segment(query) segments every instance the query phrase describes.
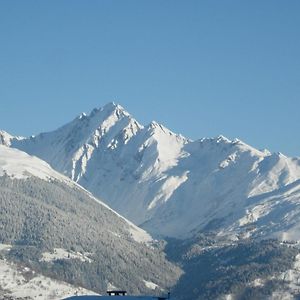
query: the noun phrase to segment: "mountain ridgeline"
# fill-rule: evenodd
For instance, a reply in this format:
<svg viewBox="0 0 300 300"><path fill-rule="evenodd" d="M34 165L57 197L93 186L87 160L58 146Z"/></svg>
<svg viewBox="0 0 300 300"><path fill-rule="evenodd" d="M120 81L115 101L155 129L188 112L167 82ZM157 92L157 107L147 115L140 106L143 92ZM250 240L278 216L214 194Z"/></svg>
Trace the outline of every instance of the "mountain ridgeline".
<svg viewBox="0 0 300 300"><path fill-rule="evenodd" d="M233 238L253 236L278 237L282 239L299 239L300 210L298 204L300 193L300 158L289 158L280 153L271 153L266 150L260 151L237 139L232 141L222 136L215 138L205 138L193 141L172 132L160 124L153 122L146 126L141 125L119 105L110 103L102 108L93 110L89 115L82 114L69 123L54 131L27 138L13 137L2 131L2 143L22 150L46 161L56 170L66 175L106 202L112 208L127 218L156 236L183 238L191 236L199 230L216 231L221 235L229 235Z"/></svg>

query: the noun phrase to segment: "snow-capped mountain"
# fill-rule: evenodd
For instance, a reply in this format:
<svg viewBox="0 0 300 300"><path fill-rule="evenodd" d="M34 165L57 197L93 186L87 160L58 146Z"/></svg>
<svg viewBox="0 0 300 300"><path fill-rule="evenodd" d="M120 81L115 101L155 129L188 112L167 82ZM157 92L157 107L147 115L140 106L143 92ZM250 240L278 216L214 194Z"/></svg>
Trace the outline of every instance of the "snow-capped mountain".
<svg viewBox="0 0 300 300"><path fill-rule="evenodd" d="M111 103L100 109L94 109L89 115L83 114L64 126L52 132L44 133L28 138L15 138L1 132L5 143L45 160L56 170L68 176L102 199L114 209L135 223L145 228L153 234L177 237L187 236L193 231L204 230L222 230L227 233L231 228L235 233L238 228L253 228L246 234L255 234L256 225L260 224L259 228L270 234L281 234L293 226L287 216L297 215L300 184L300 159L287 157L280 153L271 153L266 150L260 151L237 139L232 141L222 136L193 141L172 132L160 124L153 122L146 126L141 125L119 105ZM276 194L276 203L272 200ZM292 218L294 223L298 219Z"/></svg>

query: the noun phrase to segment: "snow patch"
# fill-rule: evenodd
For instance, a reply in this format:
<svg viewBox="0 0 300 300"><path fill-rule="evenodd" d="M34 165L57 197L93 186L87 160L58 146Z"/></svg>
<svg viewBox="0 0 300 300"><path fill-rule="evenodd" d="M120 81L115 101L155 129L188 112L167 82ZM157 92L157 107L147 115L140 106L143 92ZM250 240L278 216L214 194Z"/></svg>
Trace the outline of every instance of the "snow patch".
<svg viewBox="0 0 300 300"><path fill-rule="evenodd" d="M0 244L0 251L10 251L12 247L12 245L8 244Z"/></svg>
<svg viewBox="0 0 300 300"><path fill-rule="evenodd" d="M144 283L147 288L154 290L160 287L156 284L150 281L143 280Z"/></svg>
<svg viewBox="0 0 300 300"><path fill-rule="evenodd" d="M229 166L230 164L235 163L237 157L237 153L236 152L228 156L228 158L220 163L219 167L222 169L223 169Z"/></svg>
<svg viewBox="0 0 300 300"><path fill-rule="evenodd" d="M112 283L110 282L108 282L107 285L107 290L120 290L120 288L119 288Z"/></svg>
<svg viewBox="0 0 300 300"><path fill-rule="evenodd" d="M259 218L266 215L270 212L269 208L267 204L260 204L248 209L246 209L245 217L244 215L239 221L239 225L241 226L244 226L248 224L256 222Z"/></svg>
<svg viewBox="0 0 300 300"><path fill-rule="evenodd" d="M79 252L68 251L64 249L60 248L54 248L54 251L52 252L44 252L42 255L41 261L50 262L52 262L59 259L78 259L82 261L83 262L87 262L91 263L93 261L87 256L92 254L88 253L85 253L83 254Z"/></svg>
<svg viewBox="0 0 300 300"><path fill-rule="evenodd" d="M178 187L185 182L188 178L188 172L186 172L181 176L172 176L166 179L166 180L163 184L160 190L155 197L151 202L148 207L148 211L154 208L160 203L167 202Z"/></svg>
<svg viewBox="0 0 300 300"><path fill-rule="evenodd" d="M140 228L132 224L131 226L129 223L129 231L131 235L131 236L136 242L140 243L151 244L152 241L153 243L153 240L150 234L147 233L147 232Z"/></svg>
<svg viewBox="0 0 300 300"><path fill-rule="evenodd" d="M59 281L37 274L27 267L21 267L4 259L0 259L0 286L3 291L3 296L17 298L21 298L40 300L58 300L69 296L76 295L95 294L94 292Z"/></svg>

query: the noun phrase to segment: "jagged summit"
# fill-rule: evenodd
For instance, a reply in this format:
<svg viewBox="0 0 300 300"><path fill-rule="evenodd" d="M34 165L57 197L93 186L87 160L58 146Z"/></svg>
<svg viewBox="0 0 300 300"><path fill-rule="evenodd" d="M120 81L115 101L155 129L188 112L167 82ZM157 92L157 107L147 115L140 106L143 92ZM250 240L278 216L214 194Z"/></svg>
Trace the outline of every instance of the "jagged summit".
<svg viewBox="0 0 300 300"><path fill-rule="evenodd" d="M151 121L147 126L145 126L146 129L153 132L161 132L168 135L171 135L183 138L183 139L187 139L186 138L179 134L177 134L173 132L163 125L155 121Z"/></svg>
<svg viewBox="0 0 300 300"><path fill-rule="evenodd" d="M101 122L101 119L106 118L107 118L112 115L116 115L118 118L127 117L131 117L129 113L120 105L115 103L116 102L110 102L105 105L104 106L99 108L95 108L88 114L84 112L83 112L77 116L79 117L75 118L75 120L83 120L87 119L90 120L95 118L95 119L99 118L99 122Z"/></svg>
<svg viewBox="0 0 300 300"><path fill-rule="evenodd" d="M20 136L13 136L7 132L3 130L0 130L0 145L10 146L13 139L14 140L20 140L25 139L24 137Z"/></svg>
<svg viewBox="0 0 300 300"><path fill-rule="evenodd" d="M231 141L226 137L222 135L220 135L215 138L217 142L221 142L230 143Z"/></svg>
<svg viewBox="0 0 300 300"><path fill-rule="evenodd" d="M117 108L119 109L123 109L124 111L124 108L119 104L113 101L109 102L106 104L101 108L99 109L108 110L113 110Z"/></svg>
<svg viewBox="0 0 300 300"><path fill-rule="evenodd" d="M104 113L108 115L114 114L126 116L129 116L129 113L120 105L113 102L109 102L111 103L108 103L102 107L93 109L89 116L92 117L98 114L99 113Z"/></svg>
<svg viewBox="0 0 300 300"><path fill-rule="evenodd" d="M84 112L83 112L76 118L78 119L82 120L80 119L85 119L87 116L88 115Z"/></svg>
<svg viewBox="0 0 300 300"><path fill-rule="evenodd" d="M13 136L12 136L8 133L6 131L0 130L0 145L10 146L11 140L12 138L13 140Z"/></svg>

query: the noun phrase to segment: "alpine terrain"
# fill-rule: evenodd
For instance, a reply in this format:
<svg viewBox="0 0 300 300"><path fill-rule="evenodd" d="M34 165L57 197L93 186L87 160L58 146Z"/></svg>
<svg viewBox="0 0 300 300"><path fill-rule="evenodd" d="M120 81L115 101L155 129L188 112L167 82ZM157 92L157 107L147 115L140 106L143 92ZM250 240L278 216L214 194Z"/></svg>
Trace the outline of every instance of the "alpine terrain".
<svg viewBox="0 0 300 300"><path fill-rule="evenodd" d="M88 289L90 294L104 291L108 288L121 288L137 294L163 294L170 289L173 300L234 299L300 299L300 158L290 158L281 153L271 153L267 150L258 150L237 139L230 140L223 136L204 138L194 141L175 133L154 121L144 127L119 105L110 103L99 109L95 109L88 115L83 113L70 122L54 131L25 138L0 131L0 267L10 276L0 278L0 295L13 300L20 295L25 299L33 299L34 289L41 291L36 299L58 299L62 293L69 295L76 289L80 295ZM13 282L22 282L18 287L8 284L7 278L13 278ZM22 294L27 287L30 292Z"/></svg>
<svg viewBox="0 0 300 300"><path fill-rule="evenodd" d="M93 110L89 115L83 113L69 123L52 132L44 133L28 138L14 137L2 131L0 140L5 145L21 149L46 161L56 170L64 174L100 198L116 211L156 236L186 238L201 230L210 231L217 231L219 235L225 235L233 238L254 236L277 237L281 239L300 239L300 208L299 204L300 192L300 159L287 157L280 153L271 153L267 150L258 150L237 139L230 140L222 136L193 141L174 133L156 122L143 126L119 105L110 103L102 108Z"/></svg>

